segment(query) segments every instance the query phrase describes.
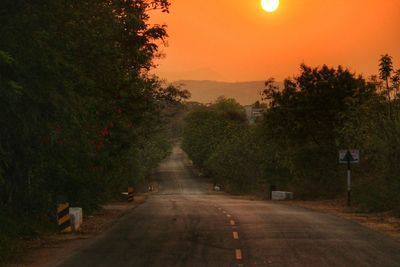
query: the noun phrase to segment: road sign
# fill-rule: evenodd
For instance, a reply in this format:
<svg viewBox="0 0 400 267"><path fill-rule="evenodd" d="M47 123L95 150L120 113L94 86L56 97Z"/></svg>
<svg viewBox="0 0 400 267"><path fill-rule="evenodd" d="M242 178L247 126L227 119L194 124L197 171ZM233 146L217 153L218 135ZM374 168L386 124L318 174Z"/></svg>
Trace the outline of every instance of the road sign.
<svg viewBox="0 0 400 267"><path fill-rule="evenodd" d="M346 150L340 150L339 155L339 163L359 163L360 159L359 150L355 149L350 149Z"/></svg>
<svg viewBox="0 0 400 267"><path fill-rule="evenodd" d="M347 165L347 205L350 206L351 204L351 163L359 163L360 159L359 150L355 149L350 149L346 150L340 150L339 153L339 163L346 163Z"/></svg>

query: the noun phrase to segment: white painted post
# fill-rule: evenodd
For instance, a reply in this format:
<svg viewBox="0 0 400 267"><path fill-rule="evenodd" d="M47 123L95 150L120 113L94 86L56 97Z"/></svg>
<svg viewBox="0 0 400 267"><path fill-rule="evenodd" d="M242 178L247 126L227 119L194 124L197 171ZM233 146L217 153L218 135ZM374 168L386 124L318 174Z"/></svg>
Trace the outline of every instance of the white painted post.
<svg viewBox="0 0 400 267"><path fill-rule="evenodd" d="M347 176L347 193L348 191L347 198L347 205L350 206L351 206L351 166L350 168L351 164L349 159L348 161L348 165Z"/></svg>

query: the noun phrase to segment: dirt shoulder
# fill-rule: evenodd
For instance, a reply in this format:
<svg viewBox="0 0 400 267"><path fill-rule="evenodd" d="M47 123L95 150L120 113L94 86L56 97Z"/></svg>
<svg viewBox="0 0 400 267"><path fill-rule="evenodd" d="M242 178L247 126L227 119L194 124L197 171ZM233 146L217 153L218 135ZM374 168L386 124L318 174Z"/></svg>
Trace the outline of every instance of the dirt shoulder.
<svg viewBox="0 0 400 267"><path fill-rule="evenodd" d="M335 200L313 201L290 201L280 202L280 203L293 206L301 207L315 211L319 212L324 213L332 214L337 216L343 218L356 222L369 228L383 233L390 236L399 241L400 241L400 218L394 216L391 212L373 213L361 213L357 212L354 208L350 208L346 206L346 202L343 198L343 200Z"/></svg>
<svg viewBox="0 0 400 267"><path fill-rule="evenodd" d="M274 201L272 202L291 206L304 208L318 212L330 214L349 220L353 221L373 230L380 232L389 236L400 242L400 218L391 212L367 213L358 212L356 208L352 207L348 207L345 199L338 199L334 200L318 200L308 201L296 200ZM245 199L253 201L265 201L265 194L252 194L250 195L234 196L234 198L241 199Z"/></svg>
<svg viewBox="0 0 400 267"><path fill-rule="evenodd" d="M124 202L115 202L102 206L101 210L89 216L84 216L84 222L79 232L67 235L61 234L53 234L42 236L34 240L21 241L21 244L28 252L25 258L19 262L8 265L8 267L46 267L55 266L77 251L90 244L93 240L112 226L112 225L139 205L145 202L149 194L137 194L133 203Z"/></svg>

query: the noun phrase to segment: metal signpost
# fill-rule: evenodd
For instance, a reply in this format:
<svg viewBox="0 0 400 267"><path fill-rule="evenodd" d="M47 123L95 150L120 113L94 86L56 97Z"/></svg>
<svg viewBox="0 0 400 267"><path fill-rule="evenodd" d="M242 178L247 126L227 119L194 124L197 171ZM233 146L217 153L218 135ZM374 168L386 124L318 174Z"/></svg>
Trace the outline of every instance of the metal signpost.
<svg viewBox="0 0 400 267"><path fill-rule="evenodd" d="M360 159L359 150L353 149L349 150L340 150L339 153L339 163L343 163L347 164L347 205L350 206L351 204L351 164L354 163L359 163Z"/></svg>

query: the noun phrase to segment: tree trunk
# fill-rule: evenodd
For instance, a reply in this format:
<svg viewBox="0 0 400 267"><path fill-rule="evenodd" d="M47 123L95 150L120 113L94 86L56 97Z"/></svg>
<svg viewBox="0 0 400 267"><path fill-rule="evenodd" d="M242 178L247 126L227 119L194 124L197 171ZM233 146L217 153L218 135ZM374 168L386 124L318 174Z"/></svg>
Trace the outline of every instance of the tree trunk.
<svg viewBox="0 0 400 267"><path fill-rule="evenodd" d="M391 103L390 88L389 83L389 79L387 76L386 81L387 95L388 99L389 111L389 118L393 117L391 115L392 112Z"/></svg>

